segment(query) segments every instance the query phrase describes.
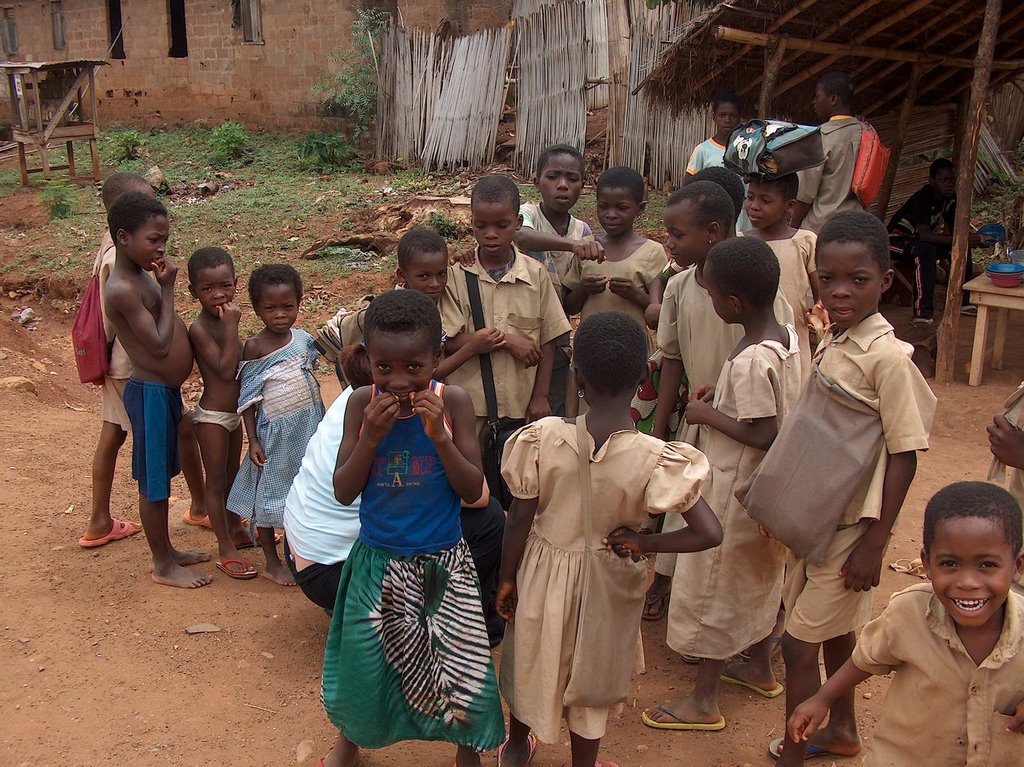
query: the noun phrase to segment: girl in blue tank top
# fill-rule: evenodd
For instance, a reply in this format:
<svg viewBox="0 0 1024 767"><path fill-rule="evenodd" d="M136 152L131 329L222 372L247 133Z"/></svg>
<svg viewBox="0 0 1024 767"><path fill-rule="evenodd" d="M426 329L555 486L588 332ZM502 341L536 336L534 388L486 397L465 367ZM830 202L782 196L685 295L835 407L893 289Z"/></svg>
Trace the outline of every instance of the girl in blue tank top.
<svg viewBox="0 0 1024 767"><path fill-rule="evenodd" d="M350 397L334 477L335 496L345 505L361 494L360 535L345 564L325 650L322 699L328 716L340 731L334 748L323 763L328 767L351 767L359 758L358 748L380 748L404 740L434 740L455 743L457 767L478 767L481 752L495 748L504 740L504 724L474 566L460 526L460 505L482 506L487 501L472 403L467 392L432 380L440 357L441 322L436 306L426 295L412 291L394 291L375 298L365 314L365 342L374 385L356 390Z"/></svg>

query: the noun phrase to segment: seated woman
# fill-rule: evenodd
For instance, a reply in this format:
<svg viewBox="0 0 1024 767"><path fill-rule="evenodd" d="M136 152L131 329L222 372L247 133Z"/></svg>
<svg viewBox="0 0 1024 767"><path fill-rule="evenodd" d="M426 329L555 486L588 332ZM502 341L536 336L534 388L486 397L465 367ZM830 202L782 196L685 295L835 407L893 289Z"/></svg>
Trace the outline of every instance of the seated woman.
<svg viewBox="0 0 1024 767"><path fill-rule="evenodd" d="M352 382L331 405L308 445L298 474L286 499L284 516L286 561L297 584L308 599L329 612L333 610L344 563L360 531L358 497L351 505L341 505L334 496L333 476L339 448L343 438L345 414L348 400L354 389L372 383L367 355L361 344L344 347L338 358L338 367L344 381ZM470 549L480 582L488 633L493 647L501 641L504 625L494 610L494 593L504 528L504 513L497 501L491 498L486 508L462 508L463 537Z"/></svg>

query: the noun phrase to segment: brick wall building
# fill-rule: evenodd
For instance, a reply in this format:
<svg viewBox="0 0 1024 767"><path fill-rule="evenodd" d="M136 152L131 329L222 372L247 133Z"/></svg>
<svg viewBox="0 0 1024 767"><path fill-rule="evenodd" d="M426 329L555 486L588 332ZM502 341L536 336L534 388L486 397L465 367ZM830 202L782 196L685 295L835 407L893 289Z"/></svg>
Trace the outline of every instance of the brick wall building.
<svg viewBox="0 0 1024 767"><path fill-rule="evenodd" d="M311 90L330 65L329 56L348 44L352 23L359 8L399 12L405 24L432 27L447 18L456 32L469 32L507 22L512 0L481 3L470 0L140 0L4 0L0 5L0 56L13 61L103 59L114 44L109 66L101 68L97 81L101 124L115 121L145 125L178 123L203 118L215 123L232 117L254 127L306 129L322 122L316 116L317 99ZM0 122L9 122L9 108L5 102ZM0 99L7 101L7 88L1 88Z"/></svg>

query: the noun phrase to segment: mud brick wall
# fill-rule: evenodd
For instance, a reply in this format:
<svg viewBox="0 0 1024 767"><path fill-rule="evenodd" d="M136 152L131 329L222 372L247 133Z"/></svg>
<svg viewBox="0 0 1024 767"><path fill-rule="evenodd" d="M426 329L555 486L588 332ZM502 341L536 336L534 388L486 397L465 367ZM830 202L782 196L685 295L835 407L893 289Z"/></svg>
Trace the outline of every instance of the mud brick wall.
<svg viewBox="0 0 1024 767"><path fill-rule="evenodd" d="M231 0L184 0L188 51L185 58L170 57L170 14L168 0L121 0L125 59L112 59L97 77L100 124L175 125L202 119L213 124L235 118L252 127L300 130L328 127L331 122L316 115L317 99L311 90L331 64L328 58L349 43L351 25L359 8L399 12L405 24L432 28L446 18L456 34L507 23L512 1L434 0L261 0L263 44L244 43L241 29L232 29ZM54 61L80 59L104 59L110 46L107 0L63 0L65 49L54 50L50 2L41 0L5 0L1 5L14 14L18 37L18 51L4 58L27 61ZM0 123L10 122L6 83L0 90Z"/></svg>

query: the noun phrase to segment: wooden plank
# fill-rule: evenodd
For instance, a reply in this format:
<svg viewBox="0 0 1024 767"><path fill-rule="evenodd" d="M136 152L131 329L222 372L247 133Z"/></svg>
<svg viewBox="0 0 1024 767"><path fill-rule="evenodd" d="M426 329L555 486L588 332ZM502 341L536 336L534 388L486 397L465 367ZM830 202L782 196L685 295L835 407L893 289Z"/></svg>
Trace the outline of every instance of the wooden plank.
<svg viewBox="0 0 1024 767"><path fill-rule="evenodd" d="M1003 308L996 311L996 329L993 349L992 366L994 370L1003 370L1003 365L1006 337L1007 333L1009 309Z"/></svg>
<svg viewBox="0 0 1024 767"><path fill-rule="evenodd" d="M608 72L611 83L609 87L607 122L607 153L609 165L617 165L621 162L628 90L630 62L630 29L626 3L621 0L614 0L607 5L608 15L607 23L608 37Z"/></svg>
<svg viewBox="0 0 1024 767"><path fill-rule="evenodd" d="M769 48L765 68L759 100L758 116L766 119L770 113L772 95L781 67L787 44L788 37L782 36L777 38L774 48Z"/></svg>
<svg viewBox="0 0 1024 767"><path fill-rule="evenodd" d="M81 88L85 85L88 80L88 75L90 70L83 70L78 75L73 83L69 88L64 98L43 130L43 140L48 141L56 128L64 117L67 110Z"/></svg>
<svg viewBox="0 0 1024 767"><path fill-rule="evenodd" d="M988 307L979 304L972 350L972 357L970 365L969 386L978 387L982 381L985 351L988 331ZM938 364L936 370L936 377L938 380ZM939 355L942 348L940 344Z"/></svg>
<svg viewBox="0 0 1024 767"><path fill-rule="evenodd" d="M953 379L959 323L962 288L967 260L970 256L969 243L971 206L973 199L973 175L977 157L979 140L984 113L984 103L991 72L1003 0L987 0L982 30L979 41L967 115L967 123L957 169L957 203L945 309L937 334L936 380L942 383L951 383ZM971 379L980 382L980 369L975 371L972 364ZM982 313L988 310L982 305L979 309L978 323L984 325Z"/></svg>

